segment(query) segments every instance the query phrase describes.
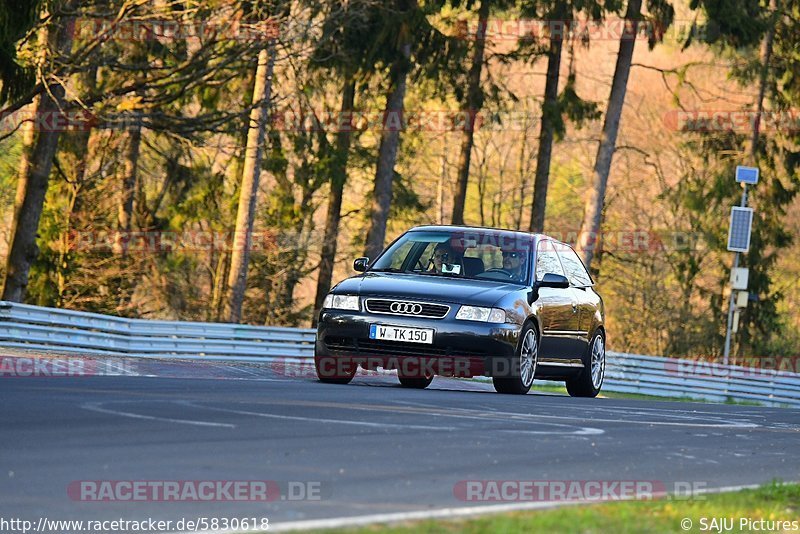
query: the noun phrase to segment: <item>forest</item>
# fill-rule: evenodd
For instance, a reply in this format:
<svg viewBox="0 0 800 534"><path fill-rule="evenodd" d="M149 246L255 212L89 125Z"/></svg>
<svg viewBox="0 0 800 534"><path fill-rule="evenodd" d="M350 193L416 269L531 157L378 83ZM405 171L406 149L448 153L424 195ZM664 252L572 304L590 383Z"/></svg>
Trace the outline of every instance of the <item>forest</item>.
<svg viewBox="0 0 800 534"><path fill-rule="evenodd" d="M754 209L751 243L738 265L749 269L749 303L742 310L731 353L738 357L800 355L800 33L800 1L779 0L1 0L0 11L0 300L134 317L309 327L332 285L353 274L354 257L375 257L389 242L413 225L464 224L543 232L575 246L604 297L610 350L677 357L722 358L734 254L727 249L730 208L739 204L743 189L733 178L738 164L760 168L760 180L748 190L748 205Z"/></svg>

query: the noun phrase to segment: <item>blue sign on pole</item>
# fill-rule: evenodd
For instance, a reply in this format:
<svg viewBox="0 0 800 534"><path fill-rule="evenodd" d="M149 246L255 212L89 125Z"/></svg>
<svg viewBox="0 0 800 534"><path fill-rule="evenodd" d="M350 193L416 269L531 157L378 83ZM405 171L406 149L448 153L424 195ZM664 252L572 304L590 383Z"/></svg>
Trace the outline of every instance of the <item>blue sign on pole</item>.
<svg viewBox="0 0 800 534"><path fill-rule="evenodd" d="M759 177L759 169L755 167L737 166L735 178L737 182L753 185L757 184Z"/></svg>

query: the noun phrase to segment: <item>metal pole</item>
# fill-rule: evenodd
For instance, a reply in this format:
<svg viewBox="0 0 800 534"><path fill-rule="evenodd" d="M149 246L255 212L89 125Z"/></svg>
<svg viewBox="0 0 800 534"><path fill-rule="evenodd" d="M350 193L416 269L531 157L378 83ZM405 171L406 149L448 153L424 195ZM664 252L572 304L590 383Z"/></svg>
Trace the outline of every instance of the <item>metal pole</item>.
<svg viewBox="0 0 800 534"><path fill-rule="evenodd" d="M726 365L729 363L729 359L732 333L733 318L735 307L734 290L731 284L731 289L729 299L729 308L728 312L726 334L723 358L723 364ZM745 208L747 204L747 183L743 183L743 191L740 206ZM735 252L733 267L732 273L738 267L740 252Z"/></svg>

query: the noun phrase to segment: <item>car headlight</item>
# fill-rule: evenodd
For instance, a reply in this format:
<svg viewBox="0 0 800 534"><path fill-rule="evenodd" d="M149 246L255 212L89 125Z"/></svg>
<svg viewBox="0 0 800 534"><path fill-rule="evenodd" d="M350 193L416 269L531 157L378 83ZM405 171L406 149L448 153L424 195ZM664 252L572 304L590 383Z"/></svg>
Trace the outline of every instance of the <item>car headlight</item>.
<svg viewBox="0 0 800 534"><path fill-rule="evenodd" d="M322 308L331 309L338 309L360 311L360 306L359 297L355 295L345 295L329 294L325 297Z"/></svg>
<svg viewBox="0 0 800 534"><path fill-rule="evenodd" d="M456 319L495 323L505 323L506 315L504 310L497 308L491 308L462 305L456 315Z"/></svg>

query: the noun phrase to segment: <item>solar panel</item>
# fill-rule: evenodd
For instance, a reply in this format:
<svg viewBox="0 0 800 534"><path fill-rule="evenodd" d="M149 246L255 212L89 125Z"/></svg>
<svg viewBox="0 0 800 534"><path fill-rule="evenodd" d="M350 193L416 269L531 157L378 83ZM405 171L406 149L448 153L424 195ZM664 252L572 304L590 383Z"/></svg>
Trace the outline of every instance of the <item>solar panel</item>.
<svg viewBox="0 0 800 534"><path fill-rule="evenodd" d="M753 208L743 207L732 207L731 212L729 234L727 249L731 251L742 252L747 252L749 248L753 215Z"/></svg>

